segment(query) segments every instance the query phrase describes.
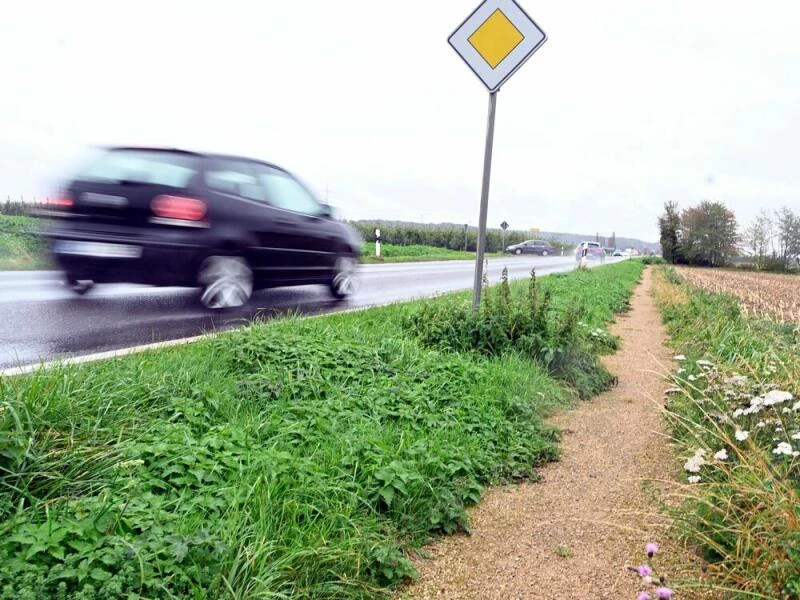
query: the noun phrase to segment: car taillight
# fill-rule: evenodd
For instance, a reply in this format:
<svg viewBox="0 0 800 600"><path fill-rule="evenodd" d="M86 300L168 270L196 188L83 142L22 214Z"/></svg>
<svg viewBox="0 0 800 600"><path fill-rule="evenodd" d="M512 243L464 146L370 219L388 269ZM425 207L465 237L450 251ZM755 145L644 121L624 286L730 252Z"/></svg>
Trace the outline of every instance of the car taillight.
<svg viewBox="0 0 800 600"><path fill-rule="evenodd" d="M66 210L72 208L74 204L74 202L71 196L65 194L48 201L48 207L56 209Z"/></svg>
<svg viewBox="0 0 800 600"><path fill-rule="evenodd" d="M201 200L187 197L166 195L160 195L151 201L151 209L154 215L161 218L168 219L173 219L185 221L201 221L205 217L207 209L205 202Z"/></svg>

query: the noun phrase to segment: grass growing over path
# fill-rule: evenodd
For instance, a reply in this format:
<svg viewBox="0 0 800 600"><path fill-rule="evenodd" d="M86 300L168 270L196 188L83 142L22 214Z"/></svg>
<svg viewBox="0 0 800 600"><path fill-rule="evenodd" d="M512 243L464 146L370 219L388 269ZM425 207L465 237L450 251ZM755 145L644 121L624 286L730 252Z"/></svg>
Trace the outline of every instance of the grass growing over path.
<svg viewBox="0 0 800 600"><path fill-rule="evenodd" d="M691 286L672 269L662 271L656 293L681 366L676 378L677 387L669 397L667 417L685 462L683 469L687 484L676 519L684 538L699 547L716 587L728 590L726 598L800 599L800 397L800 324L745 317L737 298L726 294L712 294Z"/></svg>
<svg viewBox="0 0 800 600"><path fill-rule="evenodd" d="M478 501L486 485L536 478L535 466L557 457L557 433L542 422L548 411L571 403L578 393L565 385L553 363L513 343L495 352L467 349L455 350L422 340L412 325L429 304L458 305L465 295L306 320L290 319L260 324L194 344L83 366L68 366L0 381L0 597L18 598L378 598L414 572L406 553L435 535L468 528L465 508ZM643 267L632 262L541 279L539 297L550 296L546 315L561 325L578 315L572 340L595 355L614 341L597 342L614 311L623 309ZM507 291L523 303L530 286L522 281ZM492 309L483 316L503 320ZM493 336L510 332L495 326Z"/></svg>

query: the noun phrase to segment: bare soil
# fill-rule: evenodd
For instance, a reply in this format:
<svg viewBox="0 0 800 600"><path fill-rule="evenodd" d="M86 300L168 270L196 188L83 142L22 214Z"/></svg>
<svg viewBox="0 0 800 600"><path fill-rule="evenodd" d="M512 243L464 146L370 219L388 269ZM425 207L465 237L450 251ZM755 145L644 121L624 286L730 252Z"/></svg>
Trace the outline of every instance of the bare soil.
<svg viewBox="0 0 800 600"><path fill-rule="evenodd" d="M603 359L607 366L618 378L618 386L574 410L558 413L552 420L563 432L562 459L541 469L541 482L489 490L480 504L470 512L472 534L443 538L427 548L432 558L418 560L419 580L402 592L401 598L496 599L633 599L642 588L628 567L645 562L644 545L651 540L663 544L668 523L651 501L666 473L672 472L674 457L661 418L664 390L670 386L663 376L671 367L671 356L664 344L666 336L652 297L652 269L648 269L632 298L630 312L620 315L611 330L622 338L619 352Z"/></svg>

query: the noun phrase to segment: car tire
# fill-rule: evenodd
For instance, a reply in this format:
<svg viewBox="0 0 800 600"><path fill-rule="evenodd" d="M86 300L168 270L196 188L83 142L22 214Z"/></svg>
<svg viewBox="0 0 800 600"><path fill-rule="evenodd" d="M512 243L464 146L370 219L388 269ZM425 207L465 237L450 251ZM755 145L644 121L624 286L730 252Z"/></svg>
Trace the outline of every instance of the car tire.
<svg viewBox="0 0 800 600"><path fill-rule="evenodd" d="M352 295L356 290L356 278L358 266L358 262L352 255L340 255L336 258L329 285L330 293L338 300L342 300Z"/></svg>
<svg viewBox="0 0 800 600"><path fill-rule="evenodd" d="M205 259L201 265L198 274L198 282L202 288L200 300L205 307L211 309L219 309L240 307L248 302L253 292L253 276L251 268L245 259L235 256L214 255Z"/></svg>
<svg viewBox="0 0 800 600"><path fill-rule="evenodd" d="M520 255L522 254L522 250L518 248L514 251L516 255Z"/></svg>
<svg viewBox="0 0 800 600"><path fill-rule="evenodd" d="M541 256L545 257L549 255L549 252L547 250L543 250L541 254Z"/></svg>
<svg viewBox="0 0 800 600"><path fill-rule="evenodd" d="M95 282L90 279L80 279L70 275L66 275L66 284L72 292L80 296L87 294L95 286Z"/></svg>

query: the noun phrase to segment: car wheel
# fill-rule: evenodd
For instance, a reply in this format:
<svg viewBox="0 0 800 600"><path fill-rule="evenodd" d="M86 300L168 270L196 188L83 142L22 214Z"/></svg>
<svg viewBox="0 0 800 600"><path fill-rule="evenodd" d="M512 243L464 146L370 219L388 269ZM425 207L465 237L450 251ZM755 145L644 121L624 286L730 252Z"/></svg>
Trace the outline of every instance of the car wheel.
<svg viewBox="0 0 800 600"><path fill-rule="evenodd" d="M515 250L515 254L517 255L521 255L522 251L522 250L518 248L518 249Z"/></svg>
<svg viewBox="0 0 800 600"><path fill-rule="evenodd" d="M202 304L209 309L217 309L232 308L242 306L250 299L253 289L253 273L245 259L233 256L210 256L204 260L199 270L198 279L199 284L203 288L200 299Z"/></svg>
<svg viewBox="0 0 800 600"><path fill-rule="evenodd" d="M66 277L66 285L76 294L82 296L89 292L95 285L94 281L89 279L78 279L75 277L68 275Z"/></svg>
<svg viewBox="0 0 800 600"><path fill-rule="evenodd" d="M546 250L543 250L541 254L544 258L545 257L549 255L549 252Z"/></svg>
<svg viewBox="0 0 800 600"><path fill-rule="evenodd" d="M343 299L353 294L356 290L357 260L351 256L339 256L336 260L332 274L330 285L331 294L338 299Z"/></svg>

